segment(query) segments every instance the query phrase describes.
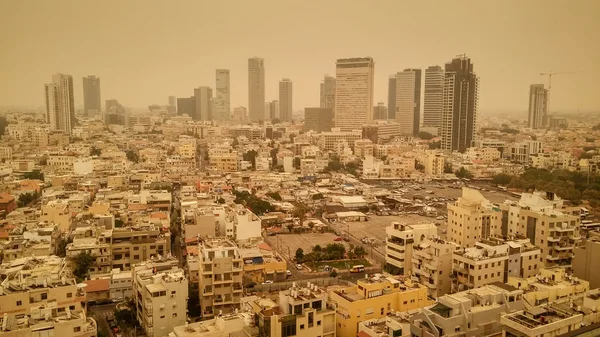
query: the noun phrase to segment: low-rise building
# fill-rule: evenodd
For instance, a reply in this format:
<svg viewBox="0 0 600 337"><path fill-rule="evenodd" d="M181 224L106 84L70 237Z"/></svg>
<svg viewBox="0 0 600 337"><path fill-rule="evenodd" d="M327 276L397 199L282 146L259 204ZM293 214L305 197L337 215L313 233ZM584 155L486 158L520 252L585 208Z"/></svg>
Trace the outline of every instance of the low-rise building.
<svg viewBox="0 0 600 337"><path fill-rule="evenodd" d="M451 288L452 256L454 251L461 248L455 244L435 237L433 238L427 238L419 244L414 244L412 248L412 268L413 280L427 286L429 297L436 298L451 292Z"/></svg>
<svg viewBox="0 0 600 337"><path fill-rule="evenodd" d="M402 222L394 222L386 228L386 270L393 274L410 275L413 267L413 247L420 244L427 239L432 238L437 236L437 227L432 223L424 223L408 225Z"/></svg>
<svg viewBox="0 0 600 337"><path fill-rule="evenodd" d="M243 259L244 278L252 282L261 283L267 281L284 281L286 278L287 262L276 252L272 250L269 246L263 243L257 245L257 248L250 248L238 249Z"/></svg>
<svg viewBox="0 0 600 337"><path fill-rule="evenodd" d="M378 319L386 317L388 313L422 308L431 304L427 294L427 288L420 284L407 280L385 277L376 273L373 277L359 280L356 285L339 290L330 292L329 297L336 306L336 316L337 323L336 336L343 337L353 337L357 335L359 322L368 319Z"/></svg>
<svg viewBox="0 0 600 337"><path fill-rule="evenodd" d="M565 302L583 298L586 292L590 290L590 284L589 282L567 274L565 268L556 267L541 269L539 274L531 277L508 277L507 284L524 290L524 298L529 305L536 306L553 302Z"/></svg>
<svg viewBox="0 0 600 337"><path fill-rule="evenodd" d="M558 336L580 328L584 318L583 314L572 309L568 305L562 304L549 304L544 306L532 307L513 313L506 314L501 317L500 322L503 326L503 336L524 336L531 337Z"/></svg>

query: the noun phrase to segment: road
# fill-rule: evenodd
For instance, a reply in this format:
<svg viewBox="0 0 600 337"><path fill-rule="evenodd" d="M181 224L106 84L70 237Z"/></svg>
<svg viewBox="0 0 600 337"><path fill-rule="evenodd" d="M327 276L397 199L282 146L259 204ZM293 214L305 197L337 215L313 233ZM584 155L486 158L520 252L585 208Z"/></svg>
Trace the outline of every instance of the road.
<svg viewBox="0 0 600 337"><path fill-rule="evenodd" d="M111 330L108 324L107 319L114 317L114 310L117 304L113 303L111 304L91 306L88 306L89 315L95 319L97 323L98 327L98 331L103 331L107 337L115 337Z"/></svg>

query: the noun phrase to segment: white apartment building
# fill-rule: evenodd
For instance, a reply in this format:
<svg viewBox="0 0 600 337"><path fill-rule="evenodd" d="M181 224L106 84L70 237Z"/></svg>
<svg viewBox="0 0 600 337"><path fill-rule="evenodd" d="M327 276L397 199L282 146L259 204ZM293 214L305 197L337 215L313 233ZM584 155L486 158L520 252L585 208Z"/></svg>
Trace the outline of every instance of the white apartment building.
<svg viewBox="0 0 600 337"><path fill-rule="evenodd" d="M238 162L240 156L236 150L233 150L231 146L227 145L223 145L219 146L216 146L209 148L209 166L211 170L222 172L237 172L239 167Z"/></svg>
<svg viewBox="0 0 600 337"><path fill-rule="evenodd" d="M411 69L408 69L404 71L396 73L396 103L395 120L400 126L400 133L404 135L413 135L414 131L415 119L415 107L421 103L416 101L416 92L420 90L420 77L421 73ZM416 87L418 83L419 88Z"/></svg>
<svg viewBox="0 0 600 337"><path fill-rule="evenodd" d="M424 159L424 174L431 176L437 176L439 177L444 175L445 161L445 157L443 153L436 151L426 151Z"/></svg>
<svg viewBox="0 0 600 337"><path fill-rule="evenodd" d="M73 87L73 79L71 75L59 74L53 74L51 83L45 85L46 105L46 122L50 125L51 129L61 131L68 135L70 134L74 123L75 113Z"/></svg>
<svg viewBox="0 0 600 337"><path fill-rule="evenodd" d="M0 321L2 328L0 332L1 336L15 337L26 336L58 336L95 337L97 333L97 325L94 319L86 317L86 295L85 288L78 285L75 279L71 277L64 258L53 256L43 256L39 257L28 257L5 263L0 266L0 273L6 277L0 286Z"/></svg>
<svg viewBox="0 0 600 337"><path fill-rule="evenodd" d="M240 299L242 295L243 265L242 257L237 246L231 241L224 239L217 239L213 240L206 240L200 243L198 259L199 265L198 271L199 275L199 294L202 316L205 317L211 317L220 314L224 314L231 313L240 308Z"/></svg>
<svg viewBox="0 0 600 337"><path fill-rule="evenodd" d="M13 159L12 158L12 147L6 146L0 146L0 161Z"/></svg>
<svg viewBox="0 0 600 337"><path fill-rule="evenodd" d="M227 69L216 69L216 86L215 108L213 112L213 120L229 120L230 114L230 71Z"/></svg>
<svg viewBox="0 0 600 337"><path fill-rule="evenodd" d="M174 326L182 325L186 322L187 314L188 283L183 270L177 267L177 260L171 257L161 259L149 260L133 267L133 291L138 321L148 337L166 337L171 333Z"/></svg>
<svg viewBox="0 0 600 337"><path fill-rule="evenodd" d="M401 222L393 222L390 226L386 227L386 267L393 274L410 275L413 267L413 246L418 245L427 239L432 238L437 236L437 227L432 223L422 223L409 225Z"/></svg>
<svg viewBox="0 0 600 337"><path fill-rule="evenodd" d="M504 153L504 157L510 160L518 162L526 165L530 165L530 157L539 153L543 151L542 142L530 140L517 143L513 143L509 145Z"/></svg>
<svg viewBox="0 0 600 337"><path fill-rule="evenodd" d="M483 148L473 147L469 147L465 153L466 158L471 161L478 161L484 163L488 163L499 160L502 157L500 152L497 148L487 147Z"/></svg>
<svg viewBox="0 0 600 337"><path fill-rule="evenodd" d="M564 151L560 152L538 153L530 156L530 164L532 168L546 169L550 170L557 169L566 170L575 165L576 161L573 157L571 153ZM587 172L587 170L582 170L582 172Z"/></svg>
<svg viewBox="0 0 600 337"><path fill-rule="evenodd" d="M374 102L373 98L374 82L374 62L372 58L368 57L360 58L338 59L336 63L336 76L334 122L335 128L340 128L344 131L361 130L362 126L373 120L373 106Z"/></svg>
<svg viewBox="0 0 600 337"><path fill-rule="evenodd" d="M441 125L442 117L442 113L444 77L444 70L439 66L430 66L425 70L424 83L423 127L433 127L438 130Z"/></svg>
<svg viewBox="0 0 600 337"><path fill-rule="evenodd" d="M353 148L356 141L362 139L362 131L356 131L344 132L336 129L329 132L323 132L319 134L318 139L318 146L324 151L333 151L338 143L342 141L346 141L349 146Z"/></svg>
<svg viewBox="0 0 600 337"><path fill-rule="evenodd" d="M293 82L287 78L283 78L279 83L279 102L280 120L286 122L292 121L293 105Z"/></svg>
<svg viewBox="0 0 600 337"><path fill-rule="evenodd" d="M473 247L476 241L484 239L494 234L500 234L500 210L490 202L478 191L468 188L463 188L461 197L453 204L448 203L448 236L449 240L459 245L466 247Z"/></svg>
<svg viewBox="0 0 600 337"><path fill-rule="evenodd" d="M358 157L359 157L363 159L368 156L373 156L373 152L374 146L373 142L369 139L362 139L355 141L354 154Z"/></svg>
<svg viewBox="0 0 600 337"><path fill-rule="evenodd" d="M428 288L428 292L429 296L435 298L450 293L451 289L452 257L453 252L460 248L458 245L435 237L426 239L419 244L413 245L412 268L413 280L424 285Z"/></svg>

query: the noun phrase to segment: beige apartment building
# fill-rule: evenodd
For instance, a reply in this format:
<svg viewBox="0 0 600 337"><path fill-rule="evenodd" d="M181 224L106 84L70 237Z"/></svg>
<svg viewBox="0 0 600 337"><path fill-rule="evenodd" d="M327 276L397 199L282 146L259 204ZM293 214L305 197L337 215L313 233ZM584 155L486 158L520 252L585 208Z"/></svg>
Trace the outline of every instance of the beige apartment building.
<svg viewBox="0 0 600 337"><path fill-rule="evenodd" d="M501 210L502 235L507 236L517 233L526 237L542 251L538 260L547 267L560 266L571 268L575 248L581 240L580 231L580 207L568 207L564 205L564 201L553 193L549 192L536 192L534 193L523 193L520 200L516 202L506 201L500 205Z"/></svg>
<svg viewBox="0 0 600 337"><path fill-rule="evenodd" d="M318 139L318 145L321 150L328 151L333 151L338 143L346 141L349 146L354 150L355 142L362 139L362 131L355 131L343 132L338 129L334 128L331 132L323 132L319 134Z"/></svg>
<svg viewBox="0 0 600 337"><path fill-rule="evenodd" d="M598 268L597 262L600 261L600 237L595 235L587 239L584 246L577 247L574 249L573 270L574 276L575 276L581 279L588 280L592 289L600 288L600 268Z"/></svg>
<svg viewBox="0 0 600 337"><path fill-rule="evenodd" d="M256 335L267 337L283 337L287 336L306 337L320 336L325 337L336 337L336 314L335 307L329 303L326 291L309 282L306 287L296 286L295 282L290 289L279 292L279 304L267 299L259 299L248 303L252 310L257 316L257 325L249 330L251 336Z"/></svg>
<svg viewBox="0 0 600 337"><path fill-rule="evenodd" d="M420 244L427 239L432 238L437 236L437 227L432 223L422 223L409 225L402 222L394 222L386 228L386 270L392 274L401 275L410 275L413 267L414 247Z"/></svg>
<svg viewBox="0 0 600 337"><path fill-rule="evenodd" d="M231 241L224 239L204 240L199 246L198 258L199 262L199 295L202 314L203 317L211 317L223 313L231 313L240 308L240 299L242 295L243 265L242 257L237 246Z"/></svg>
<svg viewBox="0 0 600 337"><path fill-rule="evenodd" d="M432 176L443 176L444 174L445 161L445 157L442 152L436 151L426 151L424 158L424 174Z"/></svg>
<svg viewBox="0 0 600 337"><path fill-rule="evenodd" d="M225 147L214 147L209 150L209 165L210 169L219 172L235 172L239 171L239 162L241 155L239 155L237 151L232 149L229 145Z"/></svg>
<svg viewBox="0 0 600 337"><path fill-rule="evenodd" d="M545 306L529 307L524 310L504 315L500 319L503 329L502 336L522 336L533 337L556 336L583 336L587 334L577 334L571 335L568 333L580 328L584 320L584 314L573 309L568 306L556 304L551 304ZM593 333L588 336L598 336Z"/></svg>
<svg viewBox="0 0 600 337"><path fill-rule="evenodd" d="M187 316L188 283L183 271L177 267L178 263L177 259L170 257L146 261L133 267L133 291L137 314L137 319L148 337L167 337L172 331L175 326L182 325L186 322Z"/></svg>
<svg viewBox="0 0 600 337"><path fill-rule="evenodd" d="M500 214L499 209L482 196L479 191L468 188L463 188L461 197L453 204L448 203L448 238L453 242L464 247L473 247L477 241L487 238L492 235L500 232L500 225L499 218Z"/></svg>
<svg viewBox="0 0 600 337"><path fill-rule="evenodd" d="M564 267L558 267L540 269L539 274L527 277L509 277L506 283L524 291L524 299L529 305L534 306L555 302L565 302L582 299L586 293L590 290L590 282L582 280L567 273Z"/></svg>
<svg viewBox="0 0 600 337"><path fill-rule="evenodd" d="M483 336L502 336L502 326L500 322L502 315L516 312L524 308L523 291L501 283L495 283L478 288L447 295L438 298L437 303L421 310L421 312L412 317L410 331L413 336L442 337Z"/></svg>
<svg viewBox="0 0 600 337"><path fill-rule="evenodd" d="M79 286L70 275L64 258L53 256L45 256L40 258L32 257L22 258L0 266L0 274L7 276L0 286L0 320L2 328L0 335L12 337L31 336L58 336L95 337L97 333L97 323L91 318L86 317L86 295L85 288ZM41 330L45 335L40 334Z"/></svg>
<svg viewBox="0 0 600 337"><path fill-rule="evenodd" d="M510 276L527 277L537 274L538 268L542 266L539 262L540 249L529 243L527 239L514 241L504 241L500 237L476 242L475 247L464 248L454 252L452 261L453 269L452 280L453 278L453 291L461 291L467 289L478 288L485 285L499 282L505 284Z"/></svg>
<svg viewBox="0 0 600 337"><path fill-rule="evenodd" d="M412 260L412 279L427 287L429 296L433 298L437 298L451 292L452 255L454 251L461 249L458 245L435 237L426 239L419 244L413 245Z"/></svg>

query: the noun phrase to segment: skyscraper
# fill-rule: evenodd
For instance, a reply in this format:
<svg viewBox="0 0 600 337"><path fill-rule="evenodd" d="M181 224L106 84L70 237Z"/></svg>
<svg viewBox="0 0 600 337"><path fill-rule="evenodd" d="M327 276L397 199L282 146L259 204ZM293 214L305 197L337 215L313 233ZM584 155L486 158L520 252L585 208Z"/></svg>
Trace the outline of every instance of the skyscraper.
<svg viewBox="0 0 600 337"><path fill-rule="evenodd" d="M213 111L213 120L228 120L230 116L230 71L227 69L216 69L216 92L215 105L216 111Z"/></svg>
<svg viewBox="0 0 600 337"><path fill-rule="evenodd" d="M46 122L50 124L52 130L58 130L70 135L75 119L73 85L73 80L71 75L59 74L53 74L51 83L45 85L46 107Z"/></svg>
<svg viewBox="0 0 600 337"><path fill-rule="evenodd" d="M100 113L101 109L100 79L95 76L88 76L83 78L83 86L84 108L84 115L88 116L92 113Z"/></svg>
<svg viewBox="0 0 600 337"><path fill-rule="evenodd" d="M198 120L208 121L212 120L212 89L206 86L202 86L194 89L195 104L196 104L195 114L191 119Z"/></svg>
<svg viewBox="0 0 600 337"><path fill-rule="evenodd" d="M373 119L373 99L374 77L374 60L370 57L365 57L361 58L338 59L336 63L336 88L334 114L334 121L335 127L339 127L343 131L362 130L362 126Z"/></svg>
<svg viewBox="0 0 600 337"><path fill-rule="evenodd" d="M396 74L389 76L388 85L388 119L395 120L396 116Z"/></svg>
<svg viewBox="0 0 600 337"><path fill-rule="evenodd" d="M303 127L304 131L308 131L312 130L316 132L327 132L331 131L333 117L333 113L331 108L305 108L305 119Z"/></svg>
<svg viewBox="0 0 600 337"><path fill-rule="evenodd" d="M373 119L376 120L387 120L388 118L388 112L387 108L384 103L385 102L379 102L377 106L374 106L373 111Z"/></svg>
<svg viewBox="0 0 600 337"><path fill-rule="evenodd" d="M411 135L415 135L418 133L420 117L420 99L421 69L406 69L402 72L398 72L396 75L396 81L395 85L396 89L396 101L395 106L396 110L395 117L396 122L400 125L401 134Z"/></svg>
<svg viewBox="0 0 600 337"><path fill-rule="evenodd" d="M335 93L336 81L335 77L330 76L325 74L324 80L320 85L320 108L334 108L335 104Z"/></svg>
<svg viewBox="0 0 600 337"><path fill-rule="evenodd" d="M441 134L441 150L465 152L472 142L477 120L478 90L479 80L473 70L473 65L470 59L465 55L461 55L445 65L445 70L443 94L442 123L440 132Z"/></svg>
<svg viewBox="0 0 600 337"><path fill-rule="evenodd" d="M547 126L547 122L548 118L547 113L547 108L548 90L544 88L544 84L534 84L530 86L529 101L528 126L535 129L540 128Z"/></svg>
<svg viewBox="0 0 600 337"><path fill-rule="evenodd" d="M287 78L283 78L279 83L279 98L280 120L283 121L292 121L293 105L293 85L291 80Z"/></svg>
<svg viewBox="0 0 600 337"><path fill-rule="evenodd" d="M435 127L439 129L441 127L442 115L443 92L444 84L444 71L441 66L429 66L425 71L424 97L423 116L423 127Z"/></svg>
<svg viewBox="0 0 600 337"><path fill-rule="evenodd" d="M180 115L187 115L193 119L195 119L196 113L196 107L195 96L190 96L192 97L182 98L177 98L177 114Z"/></svg>
<svg viewBox="0 0 600 337"><path fill-rule="evenodd" d="M176 107L177 103L177 97L175 96L169 96L168 99L168 105L174 107Z"/></svg>
<svg viewBox="0 0 600 337"><path fill-rule="evenodd" d="M261 58L256 57L248 59L248 101L249 99L248 108L249 119L252 121L258 121L265 120L265 113L264 109L265 105L265 77L264 60Z"/></svg>

